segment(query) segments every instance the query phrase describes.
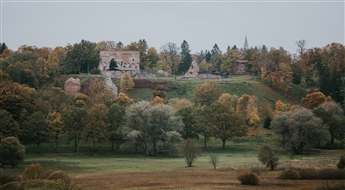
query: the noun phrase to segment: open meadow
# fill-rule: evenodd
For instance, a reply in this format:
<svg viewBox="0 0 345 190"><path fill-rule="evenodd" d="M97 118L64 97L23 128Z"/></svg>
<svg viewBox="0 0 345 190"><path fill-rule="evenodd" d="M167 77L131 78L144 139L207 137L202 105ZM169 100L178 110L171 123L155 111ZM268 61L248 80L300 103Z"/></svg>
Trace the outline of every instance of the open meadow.
<svg viewBox="0 0 345 190"><path fill-rule="evenodd" d="M276 179L284 169L291 168L307 168L322 169L331 168L335 169L340 156L343 150L309 149L302 155L294 155L290 153L288 149L282 149L276 138L268 131L260 127L255 129L250 130L251 132L247 137L241 138L236 138L231 141L227 142L225 150L221 150L221 142L217 139L212 139L207 143L211 150L204 150L193 164L193 167L187 167L184 158L161 150L155 157L146 157L140 153L135 154L133 150L110 151L110 146L104 146L100 154L93 152L91 146L86 144L81 147L81 153L77 156L70 145L63 145L60 150L60 153L53 153L52 144L47 144L42 147L42 154L34 154L35 146L31 145L27 146L27 154L24 162L20 164L15 168L0 168L1 174L21 175L24 169L33 163L38 163L47 170L62 170L66 172L80 185L85 189L315 189L317 186L339 184L345 182L340 180L288 180ZM277 149L279 158L280 158L277 170L271 171L259 162L257 155L258 150L262 144L269 144ZM243 185L236 179L239 174L252 171L258 172L261 179L259 186L250 186ZM219 159L216 170L210 162L210 155L217 155ZM199 139L200 146L203 139Z"/></svg>

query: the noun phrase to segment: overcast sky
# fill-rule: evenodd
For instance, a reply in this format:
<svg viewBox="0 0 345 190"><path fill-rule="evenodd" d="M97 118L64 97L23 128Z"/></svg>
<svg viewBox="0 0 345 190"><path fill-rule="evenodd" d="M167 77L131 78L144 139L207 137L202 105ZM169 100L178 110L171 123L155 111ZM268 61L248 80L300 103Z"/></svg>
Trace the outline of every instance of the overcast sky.
<svg viewBox="0 0 345 190"><path fill-rule="evenodd" d="M296 41L303 39L307 40L307 48L322 47L333 42L344 43L344 0L328 1L312 1L306 0L302 2L296 1L208 1L123 1L60 1L55 0L43 1L31 1L1 0L1 42L5 42L10 49L15 50L20 46L24 44L40 47L49 47L64 46L80 42L82 39L97 42L105 40L120 41L125 45L140 39L145 39L150 47L154 47L159 50L161 46L169 42L173 42L180 46L183 40L187 41L193 53L206 49L211 50L216 42L224 53L228 45L233 46L243 47L245 35L247 35L249 46L263 46L279 48L281 46L291 53L296 53Z"/></svg>

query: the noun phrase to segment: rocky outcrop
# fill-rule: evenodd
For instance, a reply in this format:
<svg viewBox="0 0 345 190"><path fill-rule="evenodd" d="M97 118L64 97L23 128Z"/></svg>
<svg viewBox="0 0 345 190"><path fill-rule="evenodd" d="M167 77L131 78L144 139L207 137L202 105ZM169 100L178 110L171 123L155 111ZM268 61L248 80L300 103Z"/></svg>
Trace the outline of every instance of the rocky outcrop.
<svg viewBox="0 0 345 190"><path fill-rule="evenodd" d="M118 94L118 88L113 82L111 79L111 73L105 72L103 73L102 73L104 77L104 83L110 91L112 91L115 96L116 98Z"/></svg>
<svg viewBox="0 0 345 190"><path fill-rule="evenodd" d="M68 78L64 84L64 87L65 91L69 93L76 94L80 92L81 86L80 80L79 78L73 79L75 78L71 77L69 79Z"/></svg>

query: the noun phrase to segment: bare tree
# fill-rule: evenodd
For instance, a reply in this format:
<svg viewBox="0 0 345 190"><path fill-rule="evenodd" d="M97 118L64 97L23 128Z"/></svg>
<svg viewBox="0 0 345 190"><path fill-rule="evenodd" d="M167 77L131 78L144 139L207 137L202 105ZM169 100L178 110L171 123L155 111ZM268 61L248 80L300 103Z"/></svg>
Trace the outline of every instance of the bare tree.
<svg viewBox="0 0 345 190"><path fill-rule="evenodd" d="M301 54L306 50L307 50L306 47L306 42L307 44L306 40L302 39L303 40L296 41L296 44L298 47L297 51Z"/></svg>
<svg viewBox="0 0 345 190"><path fill-rule="evenodd" d="M192 139L186 139L188 140L184 140L180 145L179 149L179 153L180 155L185 157L188 167L192 167L192 164L195 160L200 153L201 155L201 150L200 146L196 140Z"/></svg>
<svg viewBox="0 0 345 190"><path fill-rule="evenodd" d="M180 59L179 54L179 50L180 48L174 43L170 42L164 45L160 48L160 55L162 60L169 66L171 70L171 73L173 76L178 68L179 60Z"/></svg>
<svg viewBox="0 0 345 190"><path fill-rule="evenodd" d="M215 155L210 155L210 161L212 164L214 168L215 170L218 162L219 162L218 155L213 154Z"/></svg>

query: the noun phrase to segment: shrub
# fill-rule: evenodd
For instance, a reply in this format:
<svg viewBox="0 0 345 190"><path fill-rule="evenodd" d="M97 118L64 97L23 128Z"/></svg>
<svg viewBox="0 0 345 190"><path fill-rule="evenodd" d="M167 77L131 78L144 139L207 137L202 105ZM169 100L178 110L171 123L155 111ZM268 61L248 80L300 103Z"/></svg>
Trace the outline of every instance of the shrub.
<svg viewBox="0 0 345 190"><path fill-rule="evenodd" d="M341 156L339 162L337 165L338 168L340 169L344 169L345 167L345 154L344 154L342 155Z"/></svg>
<svg viewBox="0 0 345 190"><path fill-rule="evenodd" d="M15 182L20 180L20 177L16 176L9 175L3 174L1 175L0 176L0 186L11 182Z"/></svg>
<svg viewBox="0 0 345 190"><path fill-rule="evenodd" d="M44 181L46 180L28 180L30 181L26 181L22 183L21 182L21 187L24 189L34 189L42 187L44 187L46 182Z"/></svg>
<svg viewBox="0 0 345 190"><path fill-rule="evenodd" d="M35 180L40 179L40 176L44 173L44 169L41 165L37 164L31 164L29 167L25 168L23 173L22 175L22 179L25 180Z"/></svg>
<svg viewBox="0 0 345 190"><path fill-rule="evenodd" d="M289 169L285 170L280 174L278 178L281 179L297 180L301 178L301 177L298 171L294 169Z"/></svg>
<svg viewBox="0 0 345 190"><path fill-rule="evenodd" d="M345 188L345 184L336 184L332 186L329 186L328 184L324 186L320 186L315 189L316 190L344 190Z"/></svg>
<svg viewBox="0 0 345 190"><path fill-rule="evenodd" d="M91 70L90 73L91 74L100 74L101 72L99 69L95 68Z"/></svg>
<svg viewBox="0 0 345 190"><path fill-rule="evenodd" d="M302 168L304 169L296 169L300 175L300 179L318 179L318 175L319 177L318 171L317 171L314 169L306 168Z"/></svg>
<svg viewBox="0 0 345 190"><path fill-rule="evenodd" d="M5 165L9 165L13 167L14 167L20 162L24 160L25 148L23 145L21 145L17 137L6 137L1 140L0 147L0 162L2 167Z"/></svg>
<svg viewBox="0 0 345 190"><path fill-rule="evenodd" d="M0 187L1 190L25 190L21 187L21 183L17 182L10 182L8 183L7 183L4 185Z"/></svg>
<svg viewBox="0 0 345 190"><path fill-rule="evenodd" d="M258 185L260 181L260 180L257 174L251 172L249 173L245 173L238 176L237 178L241 183L243 185Z"/></svg>
<svg viewBox="0 0 345 190"><path fill-rule="evenodd" d="M186 139L188 140L184 140L180 145L179 149L179 153L180 155L185 157L188 167L191 167L193 162L194 162L197 157L201 152L200 146L196 140L192 139Z"/></svg>
<svg viewBox="0 0 345 190"><path fill-rule="evenodd" d="M332 180L345 179L345 170L333 169L323 169L318 172L318 179L330 179Z"/></svg>

